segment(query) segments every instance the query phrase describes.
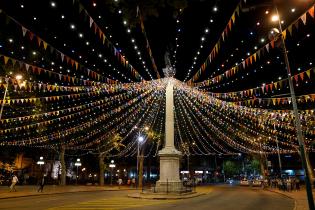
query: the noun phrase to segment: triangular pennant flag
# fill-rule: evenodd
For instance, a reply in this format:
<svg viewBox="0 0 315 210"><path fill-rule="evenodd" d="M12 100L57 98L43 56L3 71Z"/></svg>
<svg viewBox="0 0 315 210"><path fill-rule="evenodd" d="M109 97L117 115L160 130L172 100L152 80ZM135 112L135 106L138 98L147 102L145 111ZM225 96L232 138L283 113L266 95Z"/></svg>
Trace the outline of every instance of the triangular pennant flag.
<svg viewBox="0 0 315 210"><path fill-rule="evenodd" d="M268 53L269 51L269 43L265 46L267 51Z"/></svg>
<svg viewBox="0 0 315 210"><path fill-rule="evenodd" d="M9 59L9 57L5 56L4 57L4 63L7 64Z"/></svg>
<svg viewBox="0 0 315 210"><path fill-rule="evenodd" d="M233 23L235 23L235 13L233 13L232 18L231 18Z"/></svg>
<svg viewBox="0 0 315 210"><path fill-rule="evenodd" d="M24 27L22 25L22 30L23 36L25 36L28 30Z"/></svg>
<svg viewBox="0 0 315 210"><path fill-rule="evenodd" d="M245 61L242 61L243 68L245 69L245 65L246 65Z"/></svg>
<svg viewBox="0 0 315 210"><path fill-rule="evenodd" d="M42 41L38 36L37 38L38 46L40 47Z"/></svg>
<svg viewBox="0 0 315 210"><path fill-rule="evenodd" d="M310 8L308 12L313 19L314 17L314 8L315 6L311 7L313 8Z"/></svg>
<svg viewBox="0 0 315 210"><path fill-rule="evenodd" d="M44 40L43 42L43 44L45 51L47 48L47 44Z"/></svg>
<svg viewBox="0 0 315 210"><path fill-rule="evenodd" d="M289 34L292 35L292 25L290 25L287 30L288 30Z"/></svg>
<svg viewBox="0 0 315 210"><path fill-rule="evenodd" d="M306 73L307 74L308 78L310 78L311 70L307 70Z"/></svg>
<svg viewBox="0 0 315 210"><path fill-rule="evenodd" d="M285 29L282 33L283 38L285 41L286 37L286 31Z"/></svg>
<svg viewBox="0 0 315 210"><path fill-rule="evenodd" d="M239 16L240 10L240 6L237 6L236 10L235 11L238 16Z"/></svg>
<svg viewBox="0 0 315 210"><path fill-rule="evenodd" d="M301 17L301 19L304 25L306 24L306 13L304 13Z"/></svg>
<svg viewBox="0 0 315 210"><path fill-rule="evenodd" d="M272 39L271 43L270 43L272 48L274 48L275 44L275 41L273 40Z"/></svg>
<svg viewBox="0 0 315 210"><path fill-rule="evenodd" d="M30 66L29 64L25 64L26 71L28 71Z"/></svg>
<svg viewBox="0 0 315 210"><path fill-rule="evenodd" d="M64 58L64 54L62 53L60 53L61 59L63 63Z"/></svg>
<svg viewBox="0 0 315 210"><path fill-rule="evenodd" d="M93 23L94 22L92 18L90 16L90 21L89 22L91 28Z"/></svg>
<svg viewBox="0 0 315 210"><path fill-rule="evenodd" d="M33 40L34 36L34 34L33 33L29 31L29 36L30 40Z"/></svg>

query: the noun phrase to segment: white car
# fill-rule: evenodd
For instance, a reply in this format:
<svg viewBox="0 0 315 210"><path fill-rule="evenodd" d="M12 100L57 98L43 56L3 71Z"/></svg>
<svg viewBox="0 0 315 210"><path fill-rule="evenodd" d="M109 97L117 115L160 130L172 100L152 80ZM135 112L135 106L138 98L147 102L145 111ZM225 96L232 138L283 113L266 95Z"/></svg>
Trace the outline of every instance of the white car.
<svg viewBox="0 0 315 210"><path fill-rule="evenodd" d="M242 179L240 182L240 186L249 186L249 181L246 179Z"/></svg>
<svg viewBox="0 0 315 210"><path fill-rule="evenodd" d="M253 180L252 182L252 186L255 187L260 187L261 185L261 180Z"/></svg>

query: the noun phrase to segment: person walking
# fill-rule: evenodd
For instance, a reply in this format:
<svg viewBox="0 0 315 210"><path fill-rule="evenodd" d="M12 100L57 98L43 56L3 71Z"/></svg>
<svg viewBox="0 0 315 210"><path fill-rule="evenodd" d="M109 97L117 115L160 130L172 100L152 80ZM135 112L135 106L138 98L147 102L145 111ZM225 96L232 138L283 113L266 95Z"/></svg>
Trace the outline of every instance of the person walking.
<svg viewBox="0 0 315 210"><path fill-rule="evenodd" d="M16 192L15 184L16 185L18 181L17 175L16 177L15 173L12 178L12 182L10 188L10 192L12 192L14 190Z"/></svg>
<svg viewBox="0 0 315 210"><path fill-rule="evenodd" d="M43 192L43 190L45 183L45 179L43 175L42 177L39 181L39 185L38 192Z"/></svg>
<svg viewBox="0 0 315 210"><path fill-rule="evenodd" d="M119 190L121 186L123 181L122 180L120 177L118 180L118 184Z"/></svg>
<svg viewBox="0 0 315 210"><path fill-rule="evenodd" d="M136 179L134 178L132 178L132 185L134 189L136 186Z"/></svg>

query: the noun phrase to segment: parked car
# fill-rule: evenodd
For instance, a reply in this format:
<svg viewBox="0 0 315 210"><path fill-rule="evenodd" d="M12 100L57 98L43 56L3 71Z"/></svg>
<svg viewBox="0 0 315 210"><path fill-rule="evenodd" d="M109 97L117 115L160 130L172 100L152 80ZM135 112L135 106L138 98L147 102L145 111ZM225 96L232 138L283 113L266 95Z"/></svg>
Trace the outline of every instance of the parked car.
<svg viewBox="0 0 315 210"><path fill-rule="evenodd" d="M232 178L228 178L226 181L227 184L234 184L234 180Z"/></svg>
<svg viewBox="0 0 315 210"><path fill-rule="evenodd" d="M240 186L249 186L250 184L248 180L246 179L242 179L240 182Z"/></svg>
<svg viewBox="0 0 315 210"><path fill-rule="evenodd" d="M260 187L261 185L261 180L253 180L252 183L252 187Z"/></svg>

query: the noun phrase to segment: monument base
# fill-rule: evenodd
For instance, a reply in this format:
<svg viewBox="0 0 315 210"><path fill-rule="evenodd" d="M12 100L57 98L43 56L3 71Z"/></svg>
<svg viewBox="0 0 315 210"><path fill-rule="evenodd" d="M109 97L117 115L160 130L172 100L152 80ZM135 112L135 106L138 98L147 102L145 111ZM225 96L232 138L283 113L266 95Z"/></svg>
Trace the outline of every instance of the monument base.
<svg viewBox="0 0 315 210"><path fill-rule="evenodd" d="M160 180L156 182L156 185L154 191L157 193L180 193L186 191L183 186L182 182L179 177L179 160L181 156L181 152L172 147L165 147L165 148L160 151L159 150L160 162Z"/></svg>
<svg viewBox="0 0 315 210"><path fill-rule="evenodd" d="M156 193L176 193L174 194L180 193L187 192L187 189L185 189L182 182L181 181L177 182L171 181L173 182L168 182L157 181L156 184L154 191Z"/></svg>

